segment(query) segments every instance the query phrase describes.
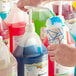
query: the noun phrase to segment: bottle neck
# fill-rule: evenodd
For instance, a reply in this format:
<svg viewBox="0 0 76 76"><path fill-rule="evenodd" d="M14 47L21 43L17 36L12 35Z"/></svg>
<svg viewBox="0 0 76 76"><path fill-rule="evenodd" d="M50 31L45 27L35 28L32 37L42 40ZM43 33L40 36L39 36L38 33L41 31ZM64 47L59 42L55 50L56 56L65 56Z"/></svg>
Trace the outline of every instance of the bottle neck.
<svg viewBox="0 0 76 76"><path fill-rule="evenodd" d="M25 28L26 32L35 32L35 28L33 23L32 23L29 25L30 24L26 25L26 30Z"/></svg>

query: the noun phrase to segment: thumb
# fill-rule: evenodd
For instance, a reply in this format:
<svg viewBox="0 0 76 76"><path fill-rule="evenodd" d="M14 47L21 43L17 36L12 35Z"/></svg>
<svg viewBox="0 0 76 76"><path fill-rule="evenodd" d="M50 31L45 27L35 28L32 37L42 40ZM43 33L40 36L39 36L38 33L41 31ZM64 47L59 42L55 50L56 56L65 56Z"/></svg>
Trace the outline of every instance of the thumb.
<svg viewBox="0 0 76 76"><path fill-rule="evenodd" d="M25 9L24 6L28 4L22 1L24 0L20 1L22 0L19 0L17 4L17 7L21 9L22 10L27 12L28 10L29 9Z"/></svg>
<svg viewBox="0 0 76 76"><path fill-rule="evenodd" d="M49 50L47 51L54 51L59 45L60 44L56 44L52 45L49 45L47 49Z"/></svg>

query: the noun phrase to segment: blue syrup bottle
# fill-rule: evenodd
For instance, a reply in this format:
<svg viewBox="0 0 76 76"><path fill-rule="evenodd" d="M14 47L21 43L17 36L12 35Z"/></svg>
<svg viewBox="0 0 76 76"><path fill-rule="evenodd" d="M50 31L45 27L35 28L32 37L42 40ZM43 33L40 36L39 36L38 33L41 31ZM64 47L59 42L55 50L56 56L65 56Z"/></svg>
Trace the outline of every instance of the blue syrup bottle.
<svg viewBox="0 0 76 76"><path fill-rule="evenodd" d="M0 3L0 15L3 20L6 19L7 16L11 8L11 0L1 0Z"/></svg>
<svg viewBox="0 0 76 76"><path fill-rule="evenodd" d="M48 76L48 56L47 49L42 43L38 35L36 34L34 28L33 30L34 26L33 24L32 27L28 25L27 24L26 31L26 32L23 39L16 49L15 50L13 54L17 60L18 64L18 76Z"/></svg>

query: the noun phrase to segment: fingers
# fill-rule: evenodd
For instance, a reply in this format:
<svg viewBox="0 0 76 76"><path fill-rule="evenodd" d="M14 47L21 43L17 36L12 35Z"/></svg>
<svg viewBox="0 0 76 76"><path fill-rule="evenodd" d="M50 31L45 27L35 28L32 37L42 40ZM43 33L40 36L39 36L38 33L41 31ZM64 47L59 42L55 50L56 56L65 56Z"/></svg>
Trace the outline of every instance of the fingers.
<svg viewBox="0 0 76 76"><path fill-rule="evenodd" d="M26 12L28 12L28 9L24 8L19 8L22 10Z"/></svg>
<svg viewBox="0 0 76 76"><path fill-rule="evenodd" d="M48 55L50 56L50 60L53 61L55 61L55 51L48 51Z"/></svg>
<svg viewBox="0 0 76 76"><path fill-rule="evenodd" d="M22 10L27 12L29 10L23 7L28 4L25 3L27 3L26 0L25 1L23 0L19 0L18 4L17 2L17 7L21 9Z"/></svg>
<svg viewBox="0 0 76 76"><path fill-rule="evenodd" d="M52 45L48 47L48 54L50 57L51 61L55 61L56 50L58 46L58 44L56 45Z"/></svg>
<svg viewBox="0 0 76 76"><path fill-rule="evenodd" d="M35 6L42 5L40 4L50 1L48 0L19 0L19 3L18 1L17 6L21 9L25 11L26 11L28 10L23 7L25 6Z"/></svg>
<svg viewBox="0 0 76 76"><path fill-rule="evenodd" d="M54 62L55 61L55 57L50 57L50 60Z"/></svg>
<svg viewBox="0 0 76 76"><path fill-rule="evenodd" d="M50 56L50 60L53 61L55 61L55 53L56 55L55 51L48 51L48 55Z"/></svg>
<svg viewBox="0 0 76 76"><path fill-rule="evenodd" d="M24 3L20 0L19 1L17 4L17 5L19 8L23 8L24 6L25 5L21 3Z"/></svg>
<svg viewBox="0 0 76 76"><path fill-rule="evenodd" d="M50 45L52 46L48 46L48 51L54 51L57 47L59 45Z"/></svg>
<svg viewBox="0 0 76 76"><path fill-rule="evenodd" d="M55 51L48 51L48 54L52 57L56 56L55 55Z"/></svg>
<svg viewBox="0 0 76 76"><path fill-rule="evenodd" d="M51 1L49 0L41 0L41 4L46 4L47 3Z"/></svg>
<svg viewBox="0 0 76 76"><path fill-rule="evenodd" d="M36 6L41 4L42 2L42 0L30 0L30 6Z"/></svg>
<svg viewBox="0 0 76 76"><path fill-rule="evenodd" d="M28 12L28 9L27 9L23 7L19 7L20 9L26 12Z"/></svg>

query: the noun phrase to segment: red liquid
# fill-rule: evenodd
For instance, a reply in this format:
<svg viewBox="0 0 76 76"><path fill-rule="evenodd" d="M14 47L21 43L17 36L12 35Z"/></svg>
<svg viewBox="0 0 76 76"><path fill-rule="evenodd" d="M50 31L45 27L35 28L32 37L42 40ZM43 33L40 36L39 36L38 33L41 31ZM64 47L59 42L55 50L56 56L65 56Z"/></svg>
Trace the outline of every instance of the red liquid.
<svg viewBox="0 0 76 76"><path fill-rule="evenodd" d="M50 56L48 56L49 58L49 76L54 76L54 62L53 62L50 60ZM75 42L73 38L72 38L68 32L66 32L67 38L67 44L69 44L73 46L75 45ZM43 40L44 45L47 47L48 47L49 43L47 37Z"/></svg>
<svg viewBox="0 0 76 76"><path fill-rule="evenodd" d="M26 23L24 22L20 22L18 23L8 24L9 27L12 26L13 34L13 36L19 36L24 34L25 33L25 29Z"/></svg>
<svg viewBox="0 0 76 76"><path fill-rule="evenodd" d="M48 68L49 72L49 74L48 72L49 76L54 76L54 61L53 63L50 59L50 56L48 56L49 60L48 59L49 63L48 62L49 66L48 64L49 70ZM47 36L46 38L43 42L46 47L48 47L49 44Z"/></svg>
<svg viewBox="0 0 76 76"><path fill-rule="evenodd" d="M18 37L22 36L25 32L25 28L26 24L25 22L18 22L20 23L15 23L11 24L11 23L6 25L10 26L9 27L10 37L10 51L12 54L13 51L13 47L14 49L13 44L13 37L16 37L14 36ZM15 46L15 45L14 44L14 46Z"/></svg>
<svg viewBox="0 0 76 76"><path fill-rule="evenodd" d="M71 18L75 17L74 16L73 13L73 9L71 5L67 3L65 4L63 4L62 7L62 14L67 21L70 17L69 15L72 14ZM56 15L59 15L59 5L57 4L53 4L53 11L54 11Z"/></svg>

